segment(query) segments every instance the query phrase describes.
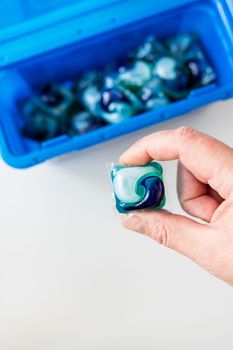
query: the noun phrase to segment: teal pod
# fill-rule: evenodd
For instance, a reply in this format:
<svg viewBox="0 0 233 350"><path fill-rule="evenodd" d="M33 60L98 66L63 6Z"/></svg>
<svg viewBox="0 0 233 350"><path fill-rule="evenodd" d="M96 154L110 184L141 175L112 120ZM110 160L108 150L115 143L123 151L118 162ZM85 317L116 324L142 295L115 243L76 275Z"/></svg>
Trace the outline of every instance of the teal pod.
<svg viewBox="0 0 233 350"><path fill-rule="evenodd" d="M160 79L163 90L170 98L177 100L181 99L187 96L189 92L190 86L190 77L191 73L190 71L183 62L171 56L164 56L157 61L154 67L154 71L153 72L155 76Z"/></svg>
<svg viewBox="0 0 233 350"><path fill-rule="evenodd" d="M120 67L118 73L118 82L127 89L128 89L134 93L136 93L152 78L152 74L153 66L150 64L142 60L138 60L125 65L125 66Z"/></svg>
<svg viewBox="0 0 233 350"><path fill-rule="evenodd" d="M154 77L154 78L150 80L147 84L144 85L139 94L139 96L143 104L145 110L147 110L154 109L159 107L168 105L171 102L168 97L163 90L163 88L161 82L159 78Z"/></svg>
<svg viewBox="0 0 233 350"><path fill-rule="evenodd" d="M124 166L118 165L113 167L111 174L116 206L119 213L126 213L137 210L148 209L162 209L164 206L166 201L163 177L163 170L160 164L155 161L144 166Z"/></svg>
<svg viewBox="0 0 233 350"><path fill-rule="evenodd" d="M194 33L183 33L178 35L177 35L167 39L166 44L171 53L175 56L181 58L188 52L191 50L193 46L199 45L197 35Z"/></svg>
<svg viewBox="0 0 233 350"><path fill-rule="evenodd" d="M100 72L93 71L88 74L84 74L78 81L75 88L77 98L85 109L96 118L99 122L111 124L115 124L130 118L136 114L142 109L142 105L139 99L129 90L119 84L118 80L118 76L116 73L108 74L104 77Z"/></svg>
<svg viewBox="0 0 233 350"><path fill-rule="evenodd" d="M142 60L148 63L154 63L160 58L168 54L168 51L166 47L160 42L156 40L154 36L149 36L137 49L129 53L129 58L131 58L135 60Z"/></svg>
<svg viewBox="0 0 233 350"><path fill-rule="evenodd" d="M25 102L22 108L22 112L24 119L24 125L22 131L23 135L37 141L45 141L66 133L69 117L74 107L74 99L70 90L63 86L54 85L48 84L34 97Z"/></svg>
<svg viewBox="0 0 233 350"><path fill-rule="evenodd" d="M104 87L101 92L101 98L96 110L96 114L100 116L106 122L112 124L118 123L125 120L130 118L136 114L142 109L142 105L140 101L132 92L117 84L111 88Z"/></svg>
<svg viewBox="0 0 233 350"><path fill-rule="evenodd" d="M91 70L81 75L78 79L75 85L75 90L78 91L76 92L85 90L87 87L91 86L96 85L100 88L103 85L104 77L101 71Z"/></svg>
<svg viewBox="0 0 233 350"><path fill-rule="evenodd" d="M167 45L169 49L173 56L174 56L183 62L189 70L191 74L190 79L190 89L194 89L199 87L208 85L216 81L217 78L216 73L213 68L209 63L198 37L195 33L188 33L184 34L180 34L167 40Z"/></svg>
<svg viewBox="0 0 233 350"><path fill-rule="evenodd" d="M101 93L100 92L102 88L104 85L104 79L103 74L97 71L90 71L86 73L85 73L81 76L80 76L75 85L74 92L76 98L79 103L92 114L96 114L95 113L96 106L99 101L101 97Z"/></svg>
<svg viewBox="0 0 233 350"><path fill-rule="evenodd" d="M70 122L70 129L68 132L70 136L82 135L94 130L95 130L105 125L102 123L90 113L86 110L82 110L73 115Z"/></svg>
<svg viewBox="0 0 233 350"><path fill-rule="evenodd" d="M100 90L94 86L90 87L84 91L83 98L85 102L84 104L89 112L93 115L106 123L111 124L115 124L123 121L130 118L142 110L142 104L138 97L130 91L123 87L117 84L115 84L111 89L105 86ZM106 95L108 100L106 103ZM118 98L115 97L118 96Z"/></svg>
<svg viewBox="0 0 233 350"><path fill-rule="evenodd" d="M69 113L74 103L74 97L70 89L66 88L65 86L59 85L52 85L48 84L44 88L40 94L38 94L32 102L36 105L38 109L45 113L58 118L66 117Z"/></svg>

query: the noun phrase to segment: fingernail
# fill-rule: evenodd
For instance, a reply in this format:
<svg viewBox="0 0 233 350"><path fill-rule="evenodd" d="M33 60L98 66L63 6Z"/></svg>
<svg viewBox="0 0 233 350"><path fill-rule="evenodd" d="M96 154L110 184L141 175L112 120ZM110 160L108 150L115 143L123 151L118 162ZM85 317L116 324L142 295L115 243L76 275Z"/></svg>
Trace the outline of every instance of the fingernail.
<svg viewBox="0 0 233 350"><path fill-rule="evenodd" d="M122 216L122 222L124 227L130 230L136 231L136 232L144 234L145 232L144 221L137 215L133 214L126 214Z"/></svg>

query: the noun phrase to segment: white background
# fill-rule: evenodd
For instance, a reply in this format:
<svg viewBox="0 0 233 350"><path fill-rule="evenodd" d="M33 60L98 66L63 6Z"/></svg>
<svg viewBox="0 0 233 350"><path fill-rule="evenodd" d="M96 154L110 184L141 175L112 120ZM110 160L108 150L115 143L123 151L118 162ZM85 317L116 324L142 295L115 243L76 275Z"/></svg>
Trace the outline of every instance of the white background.
<svg viewBox="0 0 233 350"><path fill-rule="evenodd" d="M162 247L142 236L126 231L120 226L119 219L112 206L111 191L106 164L117 160L119 155L134 141L140 137L157 130L188 125L208 133L233 146L233 100L217 103L187 115L79 153L67 155L27 170L15 170L0 162L0 350L7 350L153 350L233 350L233 290L222 282L209 275L187 259L166 248ZM168 182L169 206L174 212L181 212L176 196L176 162L166 165Z"/></svg>

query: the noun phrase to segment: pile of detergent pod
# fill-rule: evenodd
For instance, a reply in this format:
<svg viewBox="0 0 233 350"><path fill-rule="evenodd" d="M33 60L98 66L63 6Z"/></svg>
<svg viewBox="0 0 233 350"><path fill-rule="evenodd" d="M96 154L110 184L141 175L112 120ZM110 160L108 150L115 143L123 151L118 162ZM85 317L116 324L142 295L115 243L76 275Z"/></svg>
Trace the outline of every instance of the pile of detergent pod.
<svg viewBox="0 0 233 350"><path fill-rule="evenodd" d="M38 141L45 141L60 135L66 134L73 136L84 134L108 124L115 124L149 110L163 106L184 98L194 89L206 86L216 80L216 75L207 58L196 35L192 34L180 34L174 37L159 41L152 36L147 38L145 42L127 55L123 61L111 64L99 70L86 72L74 81L58 85L48 84L37 94L23 103L22 112L24 119L24 126L23 131L24 135Z"/></svg>

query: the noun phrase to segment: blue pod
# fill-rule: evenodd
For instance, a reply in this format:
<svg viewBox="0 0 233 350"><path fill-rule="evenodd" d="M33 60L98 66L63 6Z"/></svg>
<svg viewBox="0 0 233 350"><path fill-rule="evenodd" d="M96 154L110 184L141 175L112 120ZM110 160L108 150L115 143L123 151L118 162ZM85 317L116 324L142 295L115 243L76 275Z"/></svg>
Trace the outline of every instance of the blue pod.
<svg viewBox="0 0 233 350"><path fill-rule="evenodd" d="M127 89L119 85L115 85L114 87L110 88L103 88L101 92L101 97L95 113L100 116L101 116L104 121L108 123L113 124L118 123L131 117L135 115L142 110L142 104L137 96Z"/></svg>
<svg viewBox="0 0 233 350"><path fill-rule="evenodd" d="M120 66L118 73L118 79L119 83L125 87L133 92L136 92L143 87L143 85L147 83L150 80L152 76L152 65L151 65L147 63L142 60L132 62L128 63L124 66Z"/></svg>
<svg viewBox="0 0 233 350"><path fill-rule="evenodd" d="M187 96L189 92L190 86L190 78L191 74L189 69L180 61L171 56L164 56L158 60L154 66L153 74L160 79L163 90L168 96L174 99L181 99Z"/></svg>
<svg viewBox="0 0 233 350"><path fill-rule="evenodd" d="M150 80L147 84L144 85L139 94L139 96L143 104L145 110L148 110L156 108L167 105L171 102L169 98L165 93L162 86L160 79L159 79L155 77L154 78Z"/></svg>
<svg viewBox="0 0 233 350"><path fill-rule="evenodd" d="M117 211L121 213L126 213L132 211L146 209L160 209L164 207L166 201L165 194L165 189L163 179L163 171L161 165L155 161L144 166L123 166L119 165L112 168L111 175Z"/></svg>
<svg viewBox="0 0 233 350"><path fill-rule="evenodd" d="M76 86L76 94L81 104L95 117L106 123L113 124L118 123L135 115L141 108L140 102L134 94L122 86L118 82L118 75L115 70L111 74L109 73L105 76L98 72L93 71L83 76L78 82Z"/></svg>
<svg viewBox="0 0 233 350"><path fill-rule="evenodd" d="M178 35L177 35L168 39L166 42L166 44L169 50L173 55L178 57L179 58L183 56L185 54L193 47L197 44L197 39L198 41L197 35L194 33L183 33Z"/></svg>
<svg viewBox="0 0 233 350"><path fill-rule="evenodd" d="M35 140L38 141L45 141L53 138L60 135L61 133L59 122L59 121L51 116L52 115L45 114L37 110L28 120L24 127L22 131L25 136Z"/></svg>
<svg viewBox="0 0 233 350"><path fill-rule="evenodd" d="M95 112L96 106L99 101L101 97L100 91L104 85L104 77L102 73L98 71L90 71L88 72L83 74L78 80L75 85L74 91L77 101L92 114Z"/></svg>
<svg viewBox="0 0 233 350"><path fill-rule="evenodd" d="M183 61L191 72L191 80L192 88L198 88L196 87L206 86L216 81L217 77L216 73L213 68L208 62L203 51L199 48L195 48L195 50L191 50L185 57L184 55Z"/></svg>
<svg viewBox="0 0 233 350"><path fill-rule="evenodd" d="M184 62L189 69L191 74L190 85L190 89L194 88L208 85L211 83L215 82L216 78L217 78L216 73L213 68L209 63L206 56L199 39L195 33L187 33L178 35L167 40L167 45L169 48L171 53L179 59Z"/></svg>
<svg viewBox="0 0 233 350"><path fill-rule="evenodd" d="M89 111L96 117L103 120L105 122L111 124L115 124L123 121L133 116L142 110L142 105L139 99L131 92L120 85L116 85L110 88L108 87L103 87L102 90L98 91L98 95L94 90L92 97L93 104L89 107Z"/></svg>
<svg viewBox="0 0 233 350"><path fill-rule="evenodd" d="M100 105L103 110L108 113L111 113L112 109L111 110L111 105L114 103L122 103L131 104L131 102L124 92L121 89L112 87L114 88L104 88L101 92L101 94Z"/></svg>
<svg viewBox="0 0 233 350"><path fill-rule="evenodd" d="M71 119L70 126L70 130L69 134L73 135L72 136L85 134L86 133L97 129L105 125L104 124L103 122L102 122L87 111L78 111Z"/></svg>
<svg viewBox="0 0 233 350"><path fill-rule="evenodd" d="M74 99L72 93L67 89L62 86L53 85L47 84L40 92L38 95L26 101L22 108L22 112L24 120L24 126L22 131L24 135L37 141L45 141L65 133L67 129L68 122L68 118L73 108Z"/></svg>
<svg viewBox="0 0 233 350"><path fill-rule="evenodd" d="M43 112L48 114L60 117L66 116L69 112L73 105L74 101L74 97L71 91L67 88L61 85L56 85L46 84L40 92L35 98L32 102Z"/></svg>
<svg viewBox="0 0 233 350"><path fill-rule="evenodd" d="M135 60L142 60L148 63L154 63L160 58L168 54L168 51L166 47L160 42L156 40L154 36L149 36L144 42L144 43L140 45L137 49L129 53L129 58L131 58Z"/></svg>

